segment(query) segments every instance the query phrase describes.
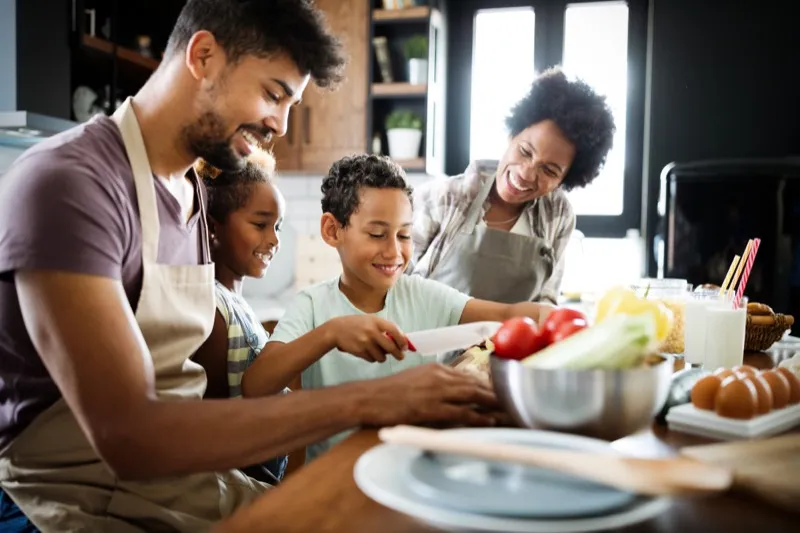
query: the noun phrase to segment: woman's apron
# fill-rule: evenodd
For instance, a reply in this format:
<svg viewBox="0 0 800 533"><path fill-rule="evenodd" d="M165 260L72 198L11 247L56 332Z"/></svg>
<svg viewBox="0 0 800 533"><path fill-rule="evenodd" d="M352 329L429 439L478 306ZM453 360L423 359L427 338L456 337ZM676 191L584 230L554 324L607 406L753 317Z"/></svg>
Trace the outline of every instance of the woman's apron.
<svg viewBox="0 0 800 533"><path fill-rule="evenodd" d="M475 298L505 303L515 303L533 299L540 293L543 286L553 273L554 265L553 248L543 238L526 236L478 225L483 212L483 206L494 184L494 179L488 179L467 211L462 229L458 232L438 263L427 277L442 282Z"/></svg>
<svg viewBox="0 0 800 533"><path fill-rule="evenodd" d="M269 488L236 470L219 473L207 473L141 482L120 481L97 454L80 428L73 414L62 398L35 419L0 455L0 485L36 526L45 533L52 531L125 533L143 531L201 531ZM158 398L166 401L201 400L206 386L204 369L189 358L210 334L215 316L214 269L205 246L206 264L181 266L157 264L159 225L153 176L135 114L129 97L113 116L119 127L133 172L142 230L143 281L135 317L152 357ZM200 219L203 240L208 236L204 202L200 201Z"/></svg>

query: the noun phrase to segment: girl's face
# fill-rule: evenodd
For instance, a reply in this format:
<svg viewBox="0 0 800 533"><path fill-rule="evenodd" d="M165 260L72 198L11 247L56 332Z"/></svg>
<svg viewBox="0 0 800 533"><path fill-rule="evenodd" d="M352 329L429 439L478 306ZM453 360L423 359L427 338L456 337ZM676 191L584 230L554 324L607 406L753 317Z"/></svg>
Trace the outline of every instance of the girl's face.
<svg viewBox="0 0 800 533"><path fill-rule="evenodd" d="M214 259L218 270L228 270L234 278L240 280L245 276L256 278L263 277L272 259L279 250L279 234L285 211L285 201L273 183L258 183L252 186L247 202L239 209L230 213L226 221L222 223L214 221L214 234L215 238Z"/></svg>

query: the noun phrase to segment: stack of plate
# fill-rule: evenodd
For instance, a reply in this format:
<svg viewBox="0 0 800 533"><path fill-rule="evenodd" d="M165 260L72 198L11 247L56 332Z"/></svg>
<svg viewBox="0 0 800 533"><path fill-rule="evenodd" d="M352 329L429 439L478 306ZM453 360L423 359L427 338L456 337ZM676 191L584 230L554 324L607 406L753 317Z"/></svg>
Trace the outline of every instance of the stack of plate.
<svg viewBox="0 0 800 533"><path fill-rule="evenodd" d="M416 448L398 445L382 444L371 449L361 456L355 466L354 475L356 483L365 494L382 505L445 529L493 532L529 532L550 533L595 531L618 528L649 519L663 512L669 505L668 499L643 497L589 481L550 470L443 454L426 453ZM490 428L449 430L466 439L616 454L607 442L573 435L544 431Z"/></svg>

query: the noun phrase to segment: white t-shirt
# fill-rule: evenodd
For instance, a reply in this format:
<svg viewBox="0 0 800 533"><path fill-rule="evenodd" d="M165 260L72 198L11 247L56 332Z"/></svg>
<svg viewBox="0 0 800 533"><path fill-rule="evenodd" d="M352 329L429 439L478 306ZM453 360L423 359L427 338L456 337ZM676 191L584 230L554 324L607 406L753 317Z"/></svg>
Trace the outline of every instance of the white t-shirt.
<svg viewBox="0 0 800 533"><path fill-rule="evenodd" d="M470 297L444 284L418 276L403 275L388 292L384 308L375 315L394 323L405 333L455 325L459 323L464 308ZM289 305L286 312L277 325L268 342L289 343L334 318L365 313L354 306L340 290L338 277L331 279L301 290ZM390 356L385 363L370 363L334 348L302 373L302 388L306 390L337 385L348 382L388 376L409 368L436 360L406 351L404 360L398 361ZM306 457L308 462L350 433L343 433L326 441L308 447Z"/></svg>

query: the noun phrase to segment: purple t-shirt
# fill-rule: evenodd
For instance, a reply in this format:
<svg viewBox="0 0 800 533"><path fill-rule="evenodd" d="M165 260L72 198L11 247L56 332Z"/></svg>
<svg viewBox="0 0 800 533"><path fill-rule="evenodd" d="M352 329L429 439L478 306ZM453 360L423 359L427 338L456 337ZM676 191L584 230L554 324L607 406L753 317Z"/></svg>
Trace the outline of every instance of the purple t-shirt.
<svg viewBox="0 0 800 533"><path fill-rule="evenodd" d="M0 181L0 449L4 446L37 416L61 396L33 345L24 324L14 283L14 271L30 269L43 269L89 274L121 280L131 306L135 312L141 290L142 276L142 235L133 176L119 130L109 117L100 117L44 141L22 154ZM178 265L201 264L203 247L198 208L187 224L183 222L179 203L159 180L154 178L160 227L158 263ZM203 187L196 181L195 206L206 200ZM91 330L91 318L87 317L87 335Z"/></svg>

